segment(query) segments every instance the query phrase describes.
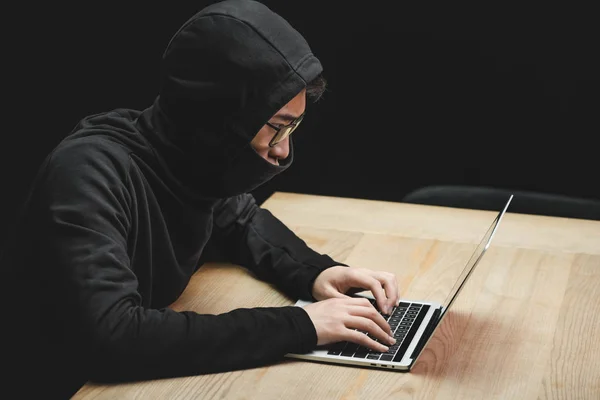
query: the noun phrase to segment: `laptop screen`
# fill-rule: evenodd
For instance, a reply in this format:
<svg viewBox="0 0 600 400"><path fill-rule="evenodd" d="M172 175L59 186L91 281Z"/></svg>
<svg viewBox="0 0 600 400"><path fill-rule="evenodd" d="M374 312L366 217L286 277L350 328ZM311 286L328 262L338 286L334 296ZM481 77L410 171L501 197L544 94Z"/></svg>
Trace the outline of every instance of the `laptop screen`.
<svg viewBox="0 0 600 400"><path fill-rule="evenodd" d="M450 292L443 304L443 311L440 320L449 308L466 282L472 272L481 259L483 255L488 248L491 242L499 224L513 197L513 195L511 195L502 211L497 216L485 234L469 260L466 265L456 283Z"/></svg>

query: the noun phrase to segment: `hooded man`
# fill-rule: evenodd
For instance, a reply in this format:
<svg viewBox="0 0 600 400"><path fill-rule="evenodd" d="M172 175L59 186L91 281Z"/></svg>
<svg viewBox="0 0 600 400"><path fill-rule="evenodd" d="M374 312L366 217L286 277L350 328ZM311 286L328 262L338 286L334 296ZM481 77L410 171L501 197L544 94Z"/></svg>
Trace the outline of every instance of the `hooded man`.
<svg viewBox="0 0 600 400"><path fill-rule="evenodd" d="M398 302L397 285L393 274L349 267L311 249L269 212L259 207L249 192L289 167L295 156L291 134L304 116L307 101L315 101L323 90L322 66L301 35L279 16L260 3L244 0L218 2L198 12L175 33L164 54L160 91L152 106L142 111L119 109L85 118L57 146L42 164L11 240L0 255L3 274L4 314L8 368L16 377L13 383L29 380L18 389L26 398L30 389L44 389L44 398L71 395L88 380L115 382L191 375L256 367L279 361L286 353L308 352L318 345L348 340L383 352L391 342L389 325L369 302L345 295L353 288L371 289L383 313ZM239 309L214 316L167 308L178 298L199 266L208 260L209 248L215 249L229 261L245 267L292 298L317 300L304 308L291 306Z"/></svg>

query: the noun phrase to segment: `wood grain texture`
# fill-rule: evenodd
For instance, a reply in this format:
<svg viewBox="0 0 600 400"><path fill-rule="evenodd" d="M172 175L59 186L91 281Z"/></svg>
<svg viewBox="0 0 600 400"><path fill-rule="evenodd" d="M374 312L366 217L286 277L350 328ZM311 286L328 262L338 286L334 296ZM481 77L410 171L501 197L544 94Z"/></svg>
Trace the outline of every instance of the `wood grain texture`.
<svg viewBox="0 0 600 400"><path fill-rule="evenodd" d="M268 209L288 225L366 233L373 233L458 242L478 243L482 235L497 214L496 212L369 200L352 199L285 193L276 193L264 203L263 207ZM595 221L517 214L511 214L510 209L502 223L502 228L494 238L494 246L502 246L532 248L552 251L558 249L575 253L600 254L600 221Z"/></svg>
<svg viewBox="0 0 600 400"><path fill-rule="evenodd" d="M373 370L286 359L275 365L250 370L109 386L86 384L74 398L80 399L374 399L600 399L600 240L593 246L590 238L600 237L600 224L587 221L507 215L493 244L475 271L410 373ZM327 198L325 210L337 203L335 212L346 221L321 221L317 205L319 198L284 194L269 200L277 216L292 223L288 225L310 246L352 266L390 271L396 274L401 294L404 298L444 301L479 240L493 218L493 213L399 204L387 206L388 218L378 202ZM268 284L258 281L246 269L226 264L211 264L202 267L194 276L187 289L172 308L207 313L220 313L241 307L280 306L294 303ZM389 224L382 219L398 219L397 214L406 216L415 225L411 228L406 223ZM454 227L448 230L430 221L434 217ZM360 212L367 213L374 221L356 215ZM538 232L535 238L529 238L527 232Z"/></svg>
<svg viewBox="0 0 600 400"><path fill-rule="evenodd" d="M539 398L546 399L600 399L600 257L585 255L581 255L576 258L567 283L566 292L560 310Z"/></svg>

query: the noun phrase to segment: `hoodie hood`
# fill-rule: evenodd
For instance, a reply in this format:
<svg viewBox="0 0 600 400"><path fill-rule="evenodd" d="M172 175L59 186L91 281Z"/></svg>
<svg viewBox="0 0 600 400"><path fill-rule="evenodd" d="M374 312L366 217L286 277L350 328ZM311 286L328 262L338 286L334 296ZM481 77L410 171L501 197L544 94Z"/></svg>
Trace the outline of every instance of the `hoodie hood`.
<svg viewBox="0 0 600 400"><path fill-rule="evenodd" d="M151 145L172 182L198 195L221 198L249 192L285 170L293 161L293 145L290 141L290 156L277 167L258 155L250 145L252 139L269 119L321 73L322 67L305 40L289 23L261 3L248 0L230 0L220 2L203 9L191 18L175 33L163 54L160 91L153 105L142 113L138 122L138 129Z"/></svg>

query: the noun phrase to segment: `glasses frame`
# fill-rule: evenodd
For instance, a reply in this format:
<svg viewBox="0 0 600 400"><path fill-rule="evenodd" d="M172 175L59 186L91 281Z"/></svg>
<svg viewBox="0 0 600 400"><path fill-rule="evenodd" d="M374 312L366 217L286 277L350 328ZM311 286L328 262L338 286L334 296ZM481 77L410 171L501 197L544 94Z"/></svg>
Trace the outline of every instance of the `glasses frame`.
<svg viewBox="0 0 600 400"><path fill-rule="evenodd" d="M277 126L269 122L265 123L277 132L275 134L269 143L269 147L273 147L286 138L290 136L303 120L305 113L304 113L297 118L297 119L290 123L286 125L282 126Z"/></svg>

